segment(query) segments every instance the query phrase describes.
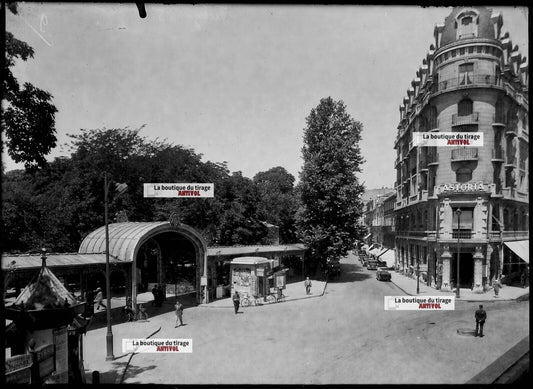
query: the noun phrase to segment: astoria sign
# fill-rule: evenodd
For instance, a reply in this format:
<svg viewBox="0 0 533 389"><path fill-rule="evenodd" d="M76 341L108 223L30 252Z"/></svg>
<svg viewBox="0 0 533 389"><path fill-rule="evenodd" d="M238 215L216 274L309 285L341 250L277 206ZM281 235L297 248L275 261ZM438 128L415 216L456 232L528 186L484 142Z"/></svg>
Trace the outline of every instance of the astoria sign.
<svg viewBox="0 0 533 389"><path fill-rule="evenodd" d="M436 188L437 193L448 192L461 192L484 191L488 191L487 185L480 181L476 183L459 183L443 184L437 187Z"/></svg>

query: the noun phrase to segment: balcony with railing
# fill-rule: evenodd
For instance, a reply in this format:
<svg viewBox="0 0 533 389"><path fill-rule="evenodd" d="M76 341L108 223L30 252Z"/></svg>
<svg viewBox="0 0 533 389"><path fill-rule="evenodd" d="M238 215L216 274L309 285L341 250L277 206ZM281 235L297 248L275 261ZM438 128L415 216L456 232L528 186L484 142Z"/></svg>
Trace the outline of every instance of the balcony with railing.
<svg viewBox="0 0 533 389"><path fill-rule="evenodd" d="M461 148L452 150L451 156L451 160L454 161L468 161L477 160L478 158L478 150L477 148L473 148L467 147L469 148Z"/></svg>
<svg viewBox="0 0 533 389"><path fill-rule="evenodd" d="M508 154L506 157L505 162L506 167L512 167L516 166L516 156L512 154Z"/></svg>
<svg viewBox="0 0 533 389"><path fill-rule="evenodd" d="M489 85L498 86L502 86L500 77L489 74L477 74L473 75L468 75L466 78L462 76L460 77L456 77L445 80L442 80L438 83L437 90L439 92L452 89L485 86Z"/></svg>
<svg viewBox="0 0 533 389"><path fill-rule="evenodd" d="M494 126L505 127L507 124L507 115L504 113L501 113L493 115L493 121L492 126Z"/></svg>
<svg viewBox="0 0 533 389"><path fill-rule="evenodd" d="M468 229L453 229L452 234L452 239L472 239L473 235L473 234L472 230Z"/></svg>
<svg viewBox="0 0 533 389"><path fill-rule="evenodd" d="M515 126L517 125L508 125L505 130L505 134L514 137L514 136L518 136L518 128Z"/></svg>
<svg viewBox="0 0 533 389"><path fill-rule="evenodd" d="M473 112L472 114L463 116L458 116L460 115L454 114L452 116L452 126L471 125L476 124L477 126L479 119L479 113L477 112Z"/></svg>
<svg viewBox="0 0 533 389"><path fill-rule="evenodd" d="M439 165L438 164L438 153L436 152L429 152L427 155L427 166Z"/></svg>
<svg viewBox="0 0 533 389"><path fill-rule="evenodd" d="M502 148L498 146L496 148L492 150L492 162L503 162L504 160L504 152Z"/></svg>

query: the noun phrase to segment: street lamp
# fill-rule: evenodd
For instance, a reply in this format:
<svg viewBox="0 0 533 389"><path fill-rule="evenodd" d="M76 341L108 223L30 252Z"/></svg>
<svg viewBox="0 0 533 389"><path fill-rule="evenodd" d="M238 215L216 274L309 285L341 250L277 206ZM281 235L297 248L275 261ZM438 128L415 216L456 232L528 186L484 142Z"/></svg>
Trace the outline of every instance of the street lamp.
<svg viewBox="0 0 533 389"><path fill-rule="evenodd" d="M457 264L456 285L456 298L460 298L460 287L459 278L460 272L459 268L460 252L460 237L461 233L460 226L460 217L462 212L460 208L456 209L456 213L458 217L458 232L457 236L458 236L457 260Z"/></svg>
<svg viewBox="0 0 533 389"><path fill-rule="evenodd" d="M104 172L104 195L105 217L105 242L106 264L106 297L107 301L106 312L107 323L106 346L107 355L106 356L106 361L112 360L114 359L113 348L113 336L111 322L111 307L110 284L110 276L109 253L109 241L108 218L108 197L109 185L108 181L107 172Z"/></svg>

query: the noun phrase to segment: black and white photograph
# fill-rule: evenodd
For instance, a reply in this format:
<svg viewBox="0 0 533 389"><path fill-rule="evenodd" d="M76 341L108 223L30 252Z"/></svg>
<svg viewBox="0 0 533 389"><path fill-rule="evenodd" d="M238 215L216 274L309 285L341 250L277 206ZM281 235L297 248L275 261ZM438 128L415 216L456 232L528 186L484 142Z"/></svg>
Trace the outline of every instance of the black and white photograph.
<svg viewBox="0 0 533 389"><path fill-rule="evenodd" d="M529 12L528 6L449 6L334 4L3 2L5 53L1 117L1 231L5 384L85 386L97 384L196 385L525 385L529 380Z"/></svg>

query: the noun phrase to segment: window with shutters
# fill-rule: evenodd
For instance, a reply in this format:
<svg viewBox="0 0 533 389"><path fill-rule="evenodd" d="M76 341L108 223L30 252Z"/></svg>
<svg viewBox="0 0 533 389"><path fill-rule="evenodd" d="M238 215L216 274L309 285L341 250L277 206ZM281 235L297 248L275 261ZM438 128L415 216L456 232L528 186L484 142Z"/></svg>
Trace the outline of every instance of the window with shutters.
<svg viewBox="0 0 533 389"><path fill-rule="evenodd" d="M473 83L473 75L474 67L472 63L466 63L468 64L463 64L459 65L459 85L468 85Z"/></svg>

